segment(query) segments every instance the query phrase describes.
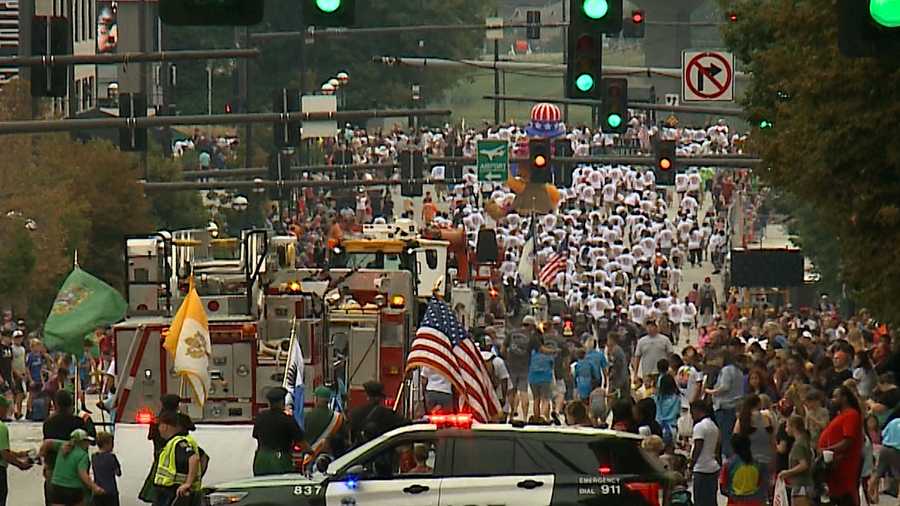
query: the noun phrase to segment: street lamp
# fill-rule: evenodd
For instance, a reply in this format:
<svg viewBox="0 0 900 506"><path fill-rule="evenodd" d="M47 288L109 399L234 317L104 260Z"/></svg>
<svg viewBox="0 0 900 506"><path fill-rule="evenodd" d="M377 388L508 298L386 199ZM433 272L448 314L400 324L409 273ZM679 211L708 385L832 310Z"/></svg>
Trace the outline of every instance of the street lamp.
<svg viewBox="0 0 900 506"><path fill-rule="evenodd" d="M322 84L321 89L322 94L327 95L329 96L334 94L336 91L336 87L329 82L325 82L327 83Z"/></svg>
<svg viewBox="0 0 900 506"><path fill-rule="evenodd" d="M341 82L336 78L332 78L327 82L336 89L337 89L341 86Z"/></svg>
<svg viewBox="0 0 900 506"><path fill-rule="evenodd" d="M344 71L340 71L336 76L336 77L340 82L342 86L346 86L349 83L350 79L350 75L346 72Z"/></svg>

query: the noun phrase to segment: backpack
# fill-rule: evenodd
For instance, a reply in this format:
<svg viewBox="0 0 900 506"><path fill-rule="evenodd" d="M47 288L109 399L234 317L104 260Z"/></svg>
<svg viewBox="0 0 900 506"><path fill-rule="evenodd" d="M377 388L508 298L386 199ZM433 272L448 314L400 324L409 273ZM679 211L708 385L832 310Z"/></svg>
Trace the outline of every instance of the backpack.
<svg viewBox="0 0 900 506"><path fill-rule="evenodd" d="M527 336L520 333L511 335L510 339L509 354L518 358L524 358L530 356L530 345L531 339Z"/></svg>
<svg viewBox="0 0 900 506"><path fill-rule="evenodd" d="M497 381L495 369L494 370L493 360L498 357L494 354L492 354L488 357L483 359L484 364L489 377L493 388L496 390L497 386Z"/></svg>
<svg viewBox="0 0 900 506"><path fill-rule="evenodd" d="M737 459L732 463L731 476L731 493L737 497L755 496L760 491L760 474L758 466L754 463L748 463Z"/></svg>

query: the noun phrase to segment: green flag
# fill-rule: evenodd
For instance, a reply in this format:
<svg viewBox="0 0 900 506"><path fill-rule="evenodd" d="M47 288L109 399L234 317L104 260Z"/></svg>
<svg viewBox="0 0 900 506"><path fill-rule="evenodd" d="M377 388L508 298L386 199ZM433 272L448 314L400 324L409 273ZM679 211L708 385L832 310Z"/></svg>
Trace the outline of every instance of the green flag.
<svg viewBox="0 0 900 506"><path fill-rule="evenodd" d="M118 322L125 316L127 303L117 291L101 280L82 270L77 265L63 284L56 298L44 327L45 344L50 351L61 351L81 357L84 352L85 336L99 327Z"/></svg>

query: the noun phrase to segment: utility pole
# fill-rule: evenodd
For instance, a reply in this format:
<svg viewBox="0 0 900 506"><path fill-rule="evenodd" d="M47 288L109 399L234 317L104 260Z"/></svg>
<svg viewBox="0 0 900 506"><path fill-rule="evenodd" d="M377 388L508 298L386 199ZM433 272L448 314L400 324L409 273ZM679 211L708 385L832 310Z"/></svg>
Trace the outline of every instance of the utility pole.
<svg viewBox="0 0 900 506"><path fill-rule="evenodd" d="M500 94L500 84L499 71L497 68L497 63L499 59L499 40L495 39L494 42L494 86L495 94ZM496 126L500 124L500 100L494 100L494 122ZM496 18L499 12L495 8L494 15Z"/></svg>
<svg viewBox="0 0 900 506"><path fill-rule="evenodd" d="M245 60L240 60L237 68L238 76L238 92L240 104L236 112L241 113L246 113L250 111L250 90L249 69L250 63ZM244 146L244 166L248 167L252 166L252 154L253 148L252 139L253 125L249 123L245 125L243 142ZM250 31L249 27L238 28L235 28L235 43L237 48L243 48L249 46Z"/></svg>
<svg viewBox="0 0 900 506"><path fill-rule="evenodd" d="M563 50L563 65L568 64L568 27L566 26L567 20L567 8L568 0L561 0L562 8L562 19L563 25L561 28L561 38ZM569 123L569 105L564 103L563 110L563 121L567 126ZM563 85L563 90L566 90L567 85L567 77L564 72L562 79Z"/></svg>

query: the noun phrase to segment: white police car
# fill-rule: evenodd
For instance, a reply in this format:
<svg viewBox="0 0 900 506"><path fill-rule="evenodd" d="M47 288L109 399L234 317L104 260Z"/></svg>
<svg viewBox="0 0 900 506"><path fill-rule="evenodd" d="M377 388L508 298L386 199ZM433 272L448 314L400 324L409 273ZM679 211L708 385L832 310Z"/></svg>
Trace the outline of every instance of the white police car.
<svg viewBox="0 0 900 506"><path fill-rule="evenodd" d="M620 501L631 506L661 506L667 485L661 464L640 450L641 436L609 430L543 426L516 427L502 424L474 424L467 415L441 415L430 417L429 422L399 428L353 450L331 463L323 475L311 478L300 475L269 476L222 484L209 489L205 498L208 505L266 506L295 505L326 506L502 506L522 506L597 505Z"/></svg>

